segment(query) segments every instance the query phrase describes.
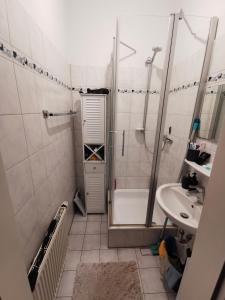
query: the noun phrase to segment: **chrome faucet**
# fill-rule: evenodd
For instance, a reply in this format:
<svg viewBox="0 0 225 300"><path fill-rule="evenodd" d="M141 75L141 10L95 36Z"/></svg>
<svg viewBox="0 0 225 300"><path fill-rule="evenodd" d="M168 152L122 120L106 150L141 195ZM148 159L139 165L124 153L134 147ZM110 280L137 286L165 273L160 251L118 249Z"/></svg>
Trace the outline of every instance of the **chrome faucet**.
<svg viewBox="0 0 225 300"><path fill-rule="evenodd" d="M188 191L187 192L186 194L187 196L196 195L197 200L196 202L200 204L203 204L205 193L205 188L202 186L198 186L200 187L196 187Z"/></svg>

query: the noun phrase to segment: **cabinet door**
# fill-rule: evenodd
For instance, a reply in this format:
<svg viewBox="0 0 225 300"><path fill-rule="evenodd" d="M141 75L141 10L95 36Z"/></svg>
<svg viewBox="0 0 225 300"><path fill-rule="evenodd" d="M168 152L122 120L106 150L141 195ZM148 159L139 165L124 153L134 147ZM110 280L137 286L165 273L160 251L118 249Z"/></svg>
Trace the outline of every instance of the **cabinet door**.
<svg viewBox="0 0 225 300"><path fill-rule="evenodd" d="M86 144L102 144L106 141L104 141L105 121L104 122L105 116L105 97L103 96L99 96L95 95L97 96L88 96L83 98L83 142Z"/></svg>
<svg viewBox="0 0 225 300"><path fill-rule="evenodd" d="M86 205L87 213L104 213L105 211L105 190L104 173L86 173L85 176L85 184L86 198L85 196L86 201Z"/></svg>

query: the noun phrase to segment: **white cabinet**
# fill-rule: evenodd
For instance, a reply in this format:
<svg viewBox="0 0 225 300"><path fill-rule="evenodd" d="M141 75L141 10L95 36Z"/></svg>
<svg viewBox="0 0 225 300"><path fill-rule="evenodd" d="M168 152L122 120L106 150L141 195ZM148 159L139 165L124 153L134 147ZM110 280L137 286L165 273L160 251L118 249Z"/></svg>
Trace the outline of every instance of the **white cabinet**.
<svg viewBox="0 0 225 300"><path fill-rule="evenodd" d="M105 171L106 159L105 155L106 129L106 97L105 95L83 94L82 97L82 126L83 148L84 175L85 183L85 201L87 213L105 213Z"/></svg>
<svg viewBox="0 0 225 300"><path fill-rule="evenodd" d="M82 112L83 110L83 142L86 144L104 144L105 142L105 96L101 96L95 95L93 96L84 96L83 99Z"/></svg>
<svg viewBox="0 0 225 300"><path fill-rule="evenodd" d="M105 173L86 173L85 176L85 188L86 208L88 213L104 213L105 211Z"/></svg>

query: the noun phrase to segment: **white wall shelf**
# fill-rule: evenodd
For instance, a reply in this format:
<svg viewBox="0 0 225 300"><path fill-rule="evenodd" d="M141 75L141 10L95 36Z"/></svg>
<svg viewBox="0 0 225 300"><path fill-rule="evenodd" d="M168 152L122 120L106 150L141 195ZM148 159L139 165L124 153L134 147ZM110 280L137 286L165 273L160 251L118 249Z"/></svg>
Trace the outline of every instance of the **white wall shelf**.
<svg viewBox="0 0 225 300"><path fill-rule="evenodd" d="M206 168L202 166L197 164L197 163L190 161L189 162L186 158L185 161L186 165L187 164L198 172L204 175L205 176L210 177L211 171L212 170L207 170Z"/></svg>

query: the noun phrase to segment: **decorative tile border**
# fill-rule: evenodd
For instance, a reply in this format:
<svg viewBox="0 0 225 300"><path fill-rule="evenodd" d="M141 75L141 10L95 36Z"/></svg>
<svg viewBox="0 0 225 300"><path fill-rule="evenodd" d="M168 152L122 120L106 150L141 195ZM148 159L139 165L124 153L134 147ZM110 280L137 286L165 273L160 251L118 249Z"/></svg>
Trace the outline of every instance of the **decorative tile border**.
<svg viewBox="0 0 225 300"><path fill-rule="evenodd" d="M225 73L219 72L221 73L216 74L218 75L213 76L209 76L208 78L208 82L215 82L221 80L225 80Z"/></svg>
<svg viewBox="0 0 225 300"><path fill-rule="evenodd" d="M118 89L118 93L128 93L129 95L129 93L133 94L131 93L138 94L160 94L160 91L155 90L149 91L151 90L136 89L138 90L134 89Z"/></svg>
<svg viewBox="0 0 225 300"><path fill-rule="evenodd" d="M210 90L212 91L206 91L206 93L204 94L208 95L211 94L209 95L214 94L218 94L218 92L216 91Z"/></svg>
<svg viewBox="0 0 225 300"><path fill-rule="evenodd" d="M11 58L13 59L22 65L25 66L29 67L30 69L35 71L39 74L44 76L60 85L69 90L73 89L68 85L66 84L55 76L51 74L46 70L45 70L41 67L31 61L29 61L27 57L19 55L17 51L8 49L1 41L0 43L0 52L1 52L9 58Z"/></svg>
<svg viewBox="0 0 225 300"><path fill-rule="evenodd" d="M6 56L13 59L22 65L28 67L32 70L36 71L38 74L42 75L69 90L76 91L81 93L85 93L87 92L87 88L79 87L71 87L52 74L51 74L46 70L31 61L26 57L25 56L21 56L17 51L9 49L1 42L0 43L0 52L1 52ZM118 93L139 94L160 94L160 91L156 90L136 89L118 89ZM183 84L170 90L169 93L173 93L188 89L197 86L199 86L199 81L195 81L185 84ZM208 77L208 82L215 82L225 80L225 73L220 72L217 75ZM110 88L109 91L111 91Z"/></svg>
<svg viewBox="0 0 225 300"><path fill-rule="evenodd" d="M170 90L169 93L173 93L188 89L194 87L199 86L199 81L193 81L195 82L186 83L188 84L183 84Z"/></svg>

